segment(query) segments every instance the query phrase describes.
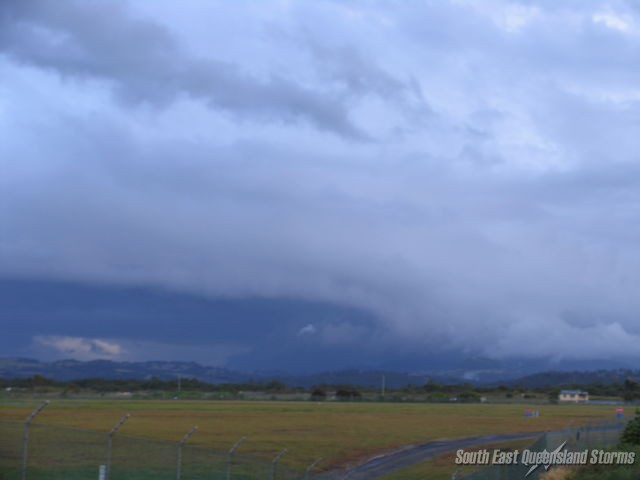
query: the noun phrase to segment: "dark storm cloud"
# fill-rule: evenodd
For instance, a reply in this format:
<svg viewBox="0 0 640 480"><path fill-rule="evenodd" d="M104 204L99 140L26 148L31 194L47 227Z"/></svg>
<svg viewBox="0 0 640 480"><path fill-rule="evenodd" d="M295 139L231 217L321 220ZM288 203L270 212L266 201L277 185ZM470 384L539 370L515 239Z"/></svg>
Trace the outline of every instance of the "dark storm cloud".
<svg viewBox="0 0 640 480"><path fill-rule="evenodd" d="M3 3L0 68L0 162L1 276L149 288L211 298L293 300L348 308L342 317L301 315L263 346L254 336L213 338L217 328L233 320L212 320L209 341L220 348L219 358L262 359L282 354L279 365L314 344L330 350L335 358L350 359L356 344L394 359L437 351L502 358L565 359L639 358L640 350L637 285L640 281L640 207L637 130L640 111L636 54L640 48L640 17L623 2L602 6L462 1L401 4L328 2L185 5L108 3ZM31 330L38 346L107 355L135 339L83 326L61 317ZM158 331L153 348L173 342L201 345L191 336ZM264 322L255 314L245 331L278 330L276 317ZM161 320L139 314L138 333Z"/></svg>
<svg viewBox="0 0 640 480"><path fill-rule="evenodd" d="M0 280L0 311L12 320L12 333L0 339L0 348L4 355L22 356L29 355L62 358L74 357L82 359L107 358L134 360L158 359L169 360L191 359L206 363L226 363L236 368L271 368L294 370L338 368L347 364L381 363L374 355L370 339L359 337L359 349L336 347L335 334L350 329L371 337L375 321L367 313L338 305L291 299L209 299L198 296L154 289L88 285L66 282ZM312 336L292 342L303 327L314 324ZM348 337L340 337L337 347L353 345ZM317 336L327 337L328 345L318 340ZM297 358L296 366L289 363L293 357Z"/></svg>

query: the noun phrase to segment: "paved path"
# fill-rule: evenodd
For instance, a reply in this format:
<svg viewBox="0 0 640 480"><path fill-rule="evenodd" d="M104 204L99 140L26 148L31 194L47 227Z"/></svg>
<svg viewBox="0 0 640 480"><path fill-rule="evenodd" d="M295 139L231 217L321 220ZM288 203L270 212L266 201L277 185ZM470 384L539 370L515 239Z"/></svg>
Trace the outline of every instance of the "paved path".
<svg viewBox="0 0 640 480"><path fill-rule="evenodd" d="M333 471L316 477L323 480L339 480L343 479L354 480L374 479L383 477L395 471L430 459L441 454L457 450L461 448L474 447L493 443L532 438L542 435L544 432L531 432L527 433L519 433L469 437L451 440L433 441L417 445L410 445L390 453L377 456L370 459L363 463L345 471Z"/></svg>

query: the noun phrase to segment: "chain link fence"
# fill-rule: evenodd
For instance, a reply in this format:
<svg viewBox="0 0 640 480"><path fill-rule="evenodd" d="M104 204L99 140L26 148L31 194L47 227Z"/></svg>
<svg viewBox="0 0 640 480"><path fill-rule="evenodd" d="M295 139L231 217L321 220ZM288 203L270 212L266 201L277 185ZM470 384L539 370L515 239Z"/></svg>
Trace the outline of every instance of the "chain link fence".
<svg viewBox="0 0 640 480"><path fill-rule="evenodd" d="M108 472L106 468L109 436L107 432L102 432L47 424L31 423L29 430L27 463L23 471L23 443L25 426L23 422L0 421L0 480L177 480L247 480L251 479L280 480L296 480L305 478L305 471L291 467L282 462L273 463L272 459L236 452L231 456L228 451L215 450L197 445L184 444L179 453L180 441L175 442L138 437L118 433L113 436Z"/></svg>
<svg viewBox="0 0 640 480"><path fill-rule="evenodd" d="M138 437L117 433L112 437L109 451L109 433L47 424L32 423L29 427L27 456L25 461L25 423L15 421L0 421L0 480L91 480L232 480L298 480L313 478L312 472L290 467L284 462L273 463L274 457L266 458L237 451L233 452L213 449L191 444ZM626 422L619 420L547 432L526 449L532 452L552 451L562 445L569 451L611 447L617 444ZM538 480L545 471L543 465L527 475L531 465L516 464L500 466L494 465L457 478L468 480Z"/></svg>
<svg viewBox="0 0 640 480"><path fill-rule="evenodd" d="M576 427L572 427L548 432L540 436L532 445L526 448L531 452L541 452L545 450L551 453L566 442L562 449L571 452L579 452L589 449L605 449L617 445L627 421L617 420L612 421L602 422ZM457 477L461 480L524 480L538 480L546 471L543 465L530 472L532 465L525 465L519 462L514 465L493 465L482 469L470 474Z"/></svg>

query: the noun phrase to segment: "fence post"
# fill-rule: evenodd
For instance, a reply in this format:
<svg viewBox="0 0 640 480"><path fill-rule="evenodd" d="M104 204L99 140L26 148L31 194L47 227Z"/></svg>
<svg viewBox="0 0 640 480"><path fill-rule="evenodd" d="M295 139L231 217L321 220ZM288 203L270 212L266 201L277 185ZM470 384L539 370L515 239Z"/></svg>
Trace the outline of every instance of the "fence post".
<svg viewBox="0 0 640 480"><path fill-rule="evenodd" d="M110 476L110 468L112 453L112 440L115 433L124 423L130 416L128 412L127 414L123 416L120 420L108 433L106 464L105 465L105 480L109 480Z"/></svg>
<svg viewBox="0 0 640 480"><path fill-rule="evenodd" d="M232 461L232 457L235 451L240 445L240 444L246 440L246 436L245 438L244 436L237 440L228 452L227 462L226 475L226 480L230 480L231 469Z"/></svg>
<svg viewBox="0 0 640 480"><path fill-rule="evenodd" d="M180 480L181 476L182 456L182 451L183 447L186 442L193 434L197 430L198 426L196 425L188 432L187 432L179 443L178 448L178 456L177 463L176 480Z"/></svg>
<svg viewBox="0 0 640 480"><path fill-rule="evenodd" d="M271 480L275 480L276 468L276 466L281 457L288 451L285 447L272 461L271 476Z"/></svg>
<svg viewBox="0 0 640 480"><path fill-rule="evenodd" d="M32 412L30 416L26 420L24 424L23 440L22 451L22 469L21 476L22 480L26 480L27 472L28 445L29 439L29 430L31 422L49 403L49 401L45 401L45 402Z"/></svg>
<svg viewBox="0 0 640 480"><path fill-rule="evenodd" d="M309 475L311 471L322 459L322 457L321 457L317 459L306 468L305 473L304 479L307 480L309 479Z"/></svg>

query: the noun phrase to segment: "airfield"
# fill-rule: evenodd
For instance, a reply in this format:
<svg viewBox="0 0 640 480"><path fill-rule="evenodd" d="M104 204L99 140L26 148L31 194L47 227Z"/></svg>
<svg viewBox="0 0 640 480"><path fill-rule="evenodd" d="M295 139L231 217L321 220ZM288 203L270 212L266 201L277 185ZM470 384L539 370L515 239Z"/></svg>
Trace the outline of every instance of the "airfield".
<svg viewBox="0 0 640 480"><path fill-rule="evenodd" d="M113 439L129 437L152 441L178 442L195 424L199 428L188 441L189 445L221 453L226 452L240 437L247 437L237 452L267 461L283 449L287 450L281 461L283 467L302 469L321 457L314 473L330 472L355 466L375 456L391 452L408 445L422 444L429 441L491 435L548 431L612 418L614 409L609 405L562 405L546 404L534 405L540 416L529 417L523 416L524 404L485 404L270 401L137 400L55 399L38 417L34 425L49 432L36 439L37 428L31 437L41 452L68 441L77 448L83 448L74 432L94 432L101 439L125 413L132 414ZM3 435L2 448L16 456L19 449L20 431L17 427L42 400L38 399L3 399L0 403L0 428L14 425L12 435ZM451 454L446 454L393 473L388 479L413 478L450 478L455 468ZM9 455L3 456L1 468L11 469ZM31 458L36 463L46 461L46 456ZM515 440L513 445L526 445L527 440ZM59 437L50 432L62 432Z"/></svg>

